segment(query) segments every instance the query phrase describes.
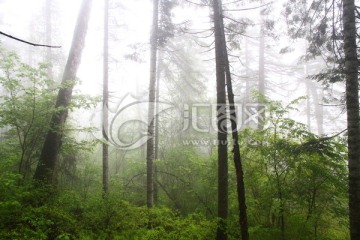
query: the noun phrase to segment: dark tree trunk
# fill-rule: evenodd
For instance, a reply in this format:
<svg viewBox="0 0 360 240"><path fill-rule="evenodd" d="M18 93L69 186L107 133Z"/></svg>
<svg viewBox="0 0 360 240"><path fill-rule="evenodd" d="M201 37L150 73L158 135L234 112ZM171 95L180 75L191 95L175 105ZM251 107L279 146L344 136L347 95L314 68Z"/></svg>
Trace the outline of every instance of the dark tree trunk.
<svg viewBox="0 0 360 240"><path fill-rule="evenodd" d="M360 128L359 123L360 119L359 114L358 71L358 63L357 52L356 35L355 12L355 7L354 0L343 0L343 7L344 48L345 56L345 67L346 89L347 124L348 126L348 158L349 180L349 209L350 231L351 240L356 240L360 239Z"/></svg>
<svg viewBox="0 0 360 240"><path fill-rule="evenodd" d="M50 129L47 134L45 140L34 176L35 180L48 184L55 185L57 184L56 168L58 154L61 146L64 124L67 118L68 112L68 108L71 102L72 92L77 71L80 64L82 51L84 47L87 28L91 8L92 0L83 0L78 17L73 37L72 44L62 79L62 87L59 91L55 106L56 111L53 115L50 122Z"/></svg>
<svg viewBox="0 0 360 240"><path fill-rule="evenodd" d="M247 211L245 192L245 188L244 179L243 169L241 159L239 140L238 136L239 134L237 130L238 126L237 125L237 117L232 86L231 80L231 76L228 59L227 61L226 72L226 81L228 93L228 99L230 107L230 118L232 135L233 145L233 157L236 174L236 181L238 198L239 212L239 220L241 231L242 240L248 240L249 238L248 228Z"/></svg>
<svg viewBox="0 0 360 240"><path fill-rule="evenodd" d="M228 214L228 173L227 132L227 127L226 104L225 75L226 59L225 61L223 42L223 33L221 21L221 0L214 0L213 5L215 40L216 73L217 93L217 128L218 150L218 214L219 222L216 239L219 240L227 240L227 229L226 222Z"/></svg>
<svg viewBox="0 0 360 240"><path fill-rule="evenodd" d="M105 0L104 11L104 31L103 62L103 93L102 126L102 132L104 141L102 147L103 177L103 190L104 196L108 195L109 191L109 169L108 162L109 157L108 134L108 100L109 96L108 91L108 30L109 8L109 0Z"/></svg>
<svg viewBox="0 0 360 240"><path fill-rule="evenodd" d="M155 88L157 71L156 67L157 63L157 56L158 34L158 18L159 0L153 0L153 18L151 38L150 42L151 46L150 61L150 72L149 95L148 123L147 157L146 155L147 164L147 207L149 208L153 207L154 203L154 169L153 164L155 156L154 142L154 138L155 106Z"/></svg>
<svg viewBox="0 0 360 240"><path fill-rule="evenodd" d="M241 232L242 240L248 240L249 238L248 227L247 212L245 192L244 176L243 171L241 159L240 148L239 144L236 108L234 97L230 68L227 51L226 40L225 36L221 4L220 7L220 16L221 34L223 54L225 63L225 70L226 84L228 96L230 115L231 130L232 134L233 146L233 157L236 173L236 182L238 198L239 214L239 221Z"/></svg>

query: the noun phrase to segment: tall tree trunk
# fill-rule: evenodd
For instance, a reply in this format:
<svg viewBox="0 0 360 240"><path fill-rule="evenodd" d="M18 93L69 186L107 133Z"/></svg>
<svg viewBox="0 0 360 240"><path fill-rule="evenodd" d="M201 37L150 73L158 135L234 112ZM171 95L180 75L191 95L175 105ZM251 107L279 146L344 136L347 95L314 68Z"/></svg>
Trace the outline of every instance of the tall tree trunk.
<svg viewBox="0 0 360 240"><path fill-rule="evenodd" d="M245 77L246 75L245 84L245 102L242 103L245 104L250 102L251 95L251 91L250 86L251 86L249 78L250 72L248 66L250 65L249 60L249 45L248 41L249 41L246 37L245 40L245 65L244 63L245 69Z"/></svg>
<svg viewBox="0 0 360 240"><path fill-rule="evenodd" d="M244 177L240 151L239 141L239 137L237 122L238 121L236 111L236 107L234 97L230 67L227 50L224 28L222 13L222 7L220 4L220 18L221 32L222 46L225 64L225 74L230 114L230 119L233 144L233 158L235 167L236 175L236 182L238 199L239 215L239 221L241 232L242 240L248 240L249 238L248 228L247 211L246 203L245 190Z"/></svg>
<svg viewBox="0 0 360 240"><path fill-rule="evenodd" d="M109 96L108 85L108 34L109 36L108 30L109 8L109 0L105 0L104 9L104 35L103 58L103 97L102 120L102 132L104 141L102 145L102 150L103 172L103 190L104 196L108 195L109 191L109 159L108 132L108 100Z"/></svg>
<svg viewBox="0 0 360 240"><path fill-rule="evenodd" d="M226 222L228 214L228 172L227 131L226 101L225 78L225 72L226 62L224 54L223 39L223 33L221 21L221 0L214 0L213 5L215 40L216 73L217 97L217 128L218 150L218 214L219 222L216 239L219 240L227 240L227 229Z"/></svg>
<svg viewBox="0 0 360 240"><path fill-rule="evenodd" d="M360 239L360 129L359 102L358 83L359 85L358 76L358 63L357 52L356 35L355 12L355 7L354 0L343 0L343 16L345 65L346 91L347 122L348 128L348 154L349 184L349 209L350 231L351 240L356 240Z"/></svg>
<svg viewBox="0 0 360 240"><path fill-rule="evenodd" d="M258 89L259 93L263 94L264 96L265 92L265 51L265 44L264 27L262 22L260 32L259 52L259 82Z"/></svg>
<svg viewBox="0 0 360 240"><path fill-rule="evenodd" d="M263 19L264 17L262 12L261 14L261 22L260 31L259 52L259 77L258 90L261 95L265 96L265 35L264 24L265 24ZM258 109L259 112L258 117L258 128L263 130L265 117L265 112L260 110L262 110L262 106L259 106ZM263 102L259 102L260 104ZM261 3L262 5L262 0Z"/></svg>
<svg viewBox="0 0 360 240"><path fill-rule="evenodd" d="M241 159L239 140L237 128L238 128L237 123L237 117L235 104L234 99L234 92L233 94L231 75L228 58L226 61L226 82L228 94L228 98L230 111L230 118L232 134L233 146L233 158L236 174L236 182L238 198L239 214L239 224L240 224L242 240L248 240L249 238L248 227L247 212L246 199L244 179L243 169ZM228 57L226 53L226 59Z"/></svg>
<svg viewBox="0 0 360 240"><path fill-rule="evenodd" d="M324 118L323 117L323 107L320 103L319 99L322 99L322 93L323 92L319 93L315 84L311 82L310 83L310 91L312 96L315 114L316 121L317 125L317 131L319 136L321 136L324 134L323 123Z"/></svg>
<svg viewBox="0 0 360 240"><path fill-rule="evenodd" d="M311 84L310 82L311 80L306 78L307 74L307 72L305 76L306 92L306 97L307 95L306 103L306 107L307 125L308 131L312 132L312 128L311 121L312 123L311 116L311 104L310 85Z"/></svg>
<svg viewBox="0 0 360 240"><path fill-rule="evenodd" d="M279 225L281 232L281 240L285 240L285 225L284 206L284 200L282 186L280 178L280 174L278 172L277 167L277 163L275 163L274 170L275 168L276 179L277 195L280 203L279 210Z"/></svg>
<svg viewBox="0 0 360 240"><path fill-rule="evenodd" d="M155 114L156 112L155 119L155 127L154 138L155 138L154 142L155 146L154 151L154 159L157 160L159 159L159 108L159 103L160 83L160 78L161 72L160 74L161 69L162 57L162 53L160 50L159 55L159 59L157 68L156 87L155 108ZM154 204L156 205L158 204L159 196L158 180L157 177L158 176L157 171L157 167L155 163L154 170Z"/></svg>
<svg viewBox="0 0 360 240"><path fill-rule="evenodd" d="M52 43L52 0L46 0L45 12L46 28L46 43L47 45L51 45ZM46 51L46 61L49 63L51 63L52 59L52 48L47 48ZM50 64L48 67L48 77L51 79L53 79L52 69L52 65Z"/></svg>
<svg viewBox="0 0 360 240"><path fill-rule="evenodd" d="M307 127L310 132L312 130L311 121L311 100L310 91L311 85L310 87L311 81L311 80L307 78L308 76L308 61L309 60L305 59L304 68L304 78L306 89L306 97L307 95L306 104ZM307 42L305 45L306 52L304 53L307 54L308 44ZM308 31L310 31L309 29Z"/></svg>
<svg viewBox="0 0 360 240"><path fill-rule="evenodd" d="M151 47L150 60L150 72L149 95L148 123L147 157L146 155L147 162L147 207L149 208L153 207L154 203L154 169L153 164L155 155L154 142L154 135L155 97L155 89L157 70L157 57L158 35L158 18L159 4L159 0L153 0L153 18L151 38L150 43Z"/></svg>
<svg viewBox="0 0 360 240"><path fill-rule="evenodd" d="M68 115L68 110L71 100L74 83L77 71L80 64L82 51L85 44L85 40L92 2L92 0L83 0L77 20L76 26L75 28L70 51L62 80L62 88L59 90L55 106L56 111L53 115L50 121L50 128L46 136L37 167L34 176L35 180L48 184L56 185L57 181L56 171L57 159L61 145L63 133L63 127Z"/></svg>

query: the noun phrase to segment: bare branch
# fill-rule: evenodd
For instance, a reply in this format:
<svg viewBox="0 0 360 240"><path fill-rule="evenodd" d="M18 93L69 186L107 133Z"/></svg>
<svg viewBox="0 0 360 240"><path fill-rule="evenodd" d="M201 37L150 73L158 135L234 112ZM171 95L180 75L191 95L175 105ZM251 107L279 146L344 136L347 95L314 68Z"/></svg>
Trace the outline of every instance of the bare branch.
<svg viewBox="0 0 360 240"><path fill-rule="evenodd" d="M273 3L273 1L259 6L249 8L237 9L226 9L222 10L225 12L226 11L243 11L252 10L264 7Z"/></svg>
<svg viewBox="0 0 360 240"><path fill-rule="evenodd" d="M197 3L187 0L184 1L186 2L194 5L201 6L209 6L209 5Z"/></svg>
<svg viewBox="0 0 360 240"><path fill-rule="evenodd" d="M237 31L234 31L234 30L227 27L224 27L225 29L235 34L236 34L249 38L256 39L260 39L260 37L253 37ZM227 34L225 35L230 35L228 34Z"/></svg>
<svg viewBox="0 0 360 240"><path fill-rule="evenodd" d="M212 51L216 48L214 47L211 48L205 51L200 52L200 53L204 53Z"/></svg>
<svg viewBox="0 0 360 240"><path fill-rule="evenodd" d="M0 31L0 34L12 39L28 44L34 46L44 47L53 48L61 48L61 46L53 46L49 45L37 44L23 40L19 38L13 36Z"/></svg>

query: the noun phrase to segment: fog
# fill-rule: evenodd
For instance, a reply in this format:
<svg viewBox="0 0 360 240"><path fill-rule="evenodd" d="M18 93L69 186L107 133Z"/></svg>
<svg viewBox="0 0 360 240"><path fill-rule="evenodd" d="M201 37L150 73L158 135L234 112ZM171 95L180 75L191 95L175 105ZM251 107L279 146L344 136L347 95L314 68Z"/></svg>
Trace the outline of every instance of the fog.
<svg viewBox="0 0 360 240"><path fill-rule="evenodd" d="M0 193L0 239L216 239L288 239L349 239L349 196L356 196L357 188L348 194L348 176L353 163L353 175L358 177L358 121L346 121L346 113L351 113L356 120L358 104L346 105L345 96L345 82L355 81L355 76L347 71L349 66L356 68L355 57L345 60L346 51L342 21L348 20L341 13L342 1L247 0L109 0L109 9L104 1L94 0L89 20L90 0L0 0ZM346 90L348 99L356 95L356 88ZM348 45L349 52L356 56L356 47ZM352 123L352 131L346 131Z"/></svg>
<svg viewBox="0 0 360 240"><path fill-rule="evenodd" d="M123 97L128 94L139 97L147 96L149 73L149 44L151 25L151 1L112 1L110 8L109 31L110 31L109 54L110 59L109 72L111 99L110 109L116 112ZM287 103L298 97L310 94L306 89L306 76L317 73L325 64L320 58L304 63L300 60L305 51L306 45L303 40L292 40L286 36L286 24L278 16L282 14L283 1L277 1L271 8L271 13L267 15L267 19L275 19L276 26L272 33L279 36L275 40L270 37L266 37L265 60L266 91L269 97L274 100L280 100ZM206 93L209 101L214 101L215 93L215 70L213 58L210 14L209 9L190 4L185 4L174 9L172 14L174 24L183 29L179 33L181 37L187 40L198 69L204 77L206 89L201 90ZM254 85L255 88L259 63L259 25L261 21L259 4L252 4L253 9L238 12L235 10L245 8L240 5L232 5L225 3L225 13L236 18L240 13L242 18L247 18L253 21L244 34L238 41L239 46L232 51L232 66L235 74L234 81L238 87L238 101L245 101L251 91L245 89L246 84ZM38 43L46 43L46 16L45 1L2 0L1 5L2 11L1 15L2 31L25 40ZM85 48L78 74L81 83L76 86L76 91L94 96L100 96L102 92L103 10L103 3L99 1L94 1ZM69 49L80 1L62 1L52 0L51 5L51 43L46 44L59 45L62 49L52 49L54 77L60 79ZM2 36L2 44L20 53L24 61L34 64L45 60L46 49L39 47L34 47ZM326 130L324 134L330 134L344 128L344 121L343 110L326 104L321 99L317 102L324 108L324 126ZM299 113L293 112L293 116L306 124L313 123L308 127L316 133L314 106L310 111L311 115L307 121L305 116L306 106L306 99L299 107ZM165 61L171 61L169 51L175 52L184 47L183 43L173 39L159 52L164 51ZM342 84L335 84L326 90L323 94L335 94L339 99L344 90ZM279 54L280 50L291 45L293 50L287 54ZM166 78L164 81L162 99L166 101ZM321 88L321 83L311 82ZM309 101L315 101L309 97ZM308 102L308 107L312 105Z"/></svg>

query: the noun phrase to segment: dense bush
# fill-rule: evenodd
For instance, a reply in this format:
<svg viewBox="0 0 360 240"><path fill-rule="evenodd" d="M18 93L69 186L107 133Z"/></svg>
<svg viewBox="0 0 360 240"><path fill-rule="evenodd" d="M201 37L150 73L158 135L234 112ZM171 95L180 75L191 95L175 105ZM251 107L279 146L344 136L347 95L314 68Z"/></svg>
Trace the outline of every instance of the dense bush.
<svg viewBox="0 0 360 240"><path fill-rule="evenodd" d="M215 229L216 225L214 221L210 221L200 214L194 214L184 217L173 211L166 208L155 208L150 210L145 207L138 207L122 201L114 197L102 198L101 195L84 199L76 192L63 190L53 197L44 205L38 205L38 198L42 198L43 192L24 187L19 187L15 180L11 180L16 176L11 175L0 179L2 188L12 189L12 194L2 195L0 202L0 239L32 239L36 240L47 239L122 239L126 240L135 239L143 240L152 239L176 239L180 240L191 239L213 239Z"/></svg>

